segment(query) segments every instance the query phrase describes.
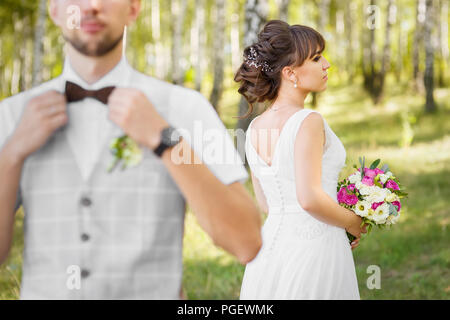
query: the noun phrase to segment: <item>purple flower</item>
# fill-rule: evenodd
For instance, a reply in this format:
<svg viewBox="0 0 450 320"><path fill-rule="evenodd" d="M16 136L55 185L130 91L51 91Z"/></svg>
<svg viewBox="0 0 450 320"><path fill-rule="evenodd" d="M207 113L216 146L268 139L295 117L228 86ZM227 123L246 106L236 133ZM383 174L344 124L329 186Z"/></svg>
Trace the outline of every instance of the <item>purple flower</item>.
<svg viewBox="0 0 450 320"><path fill-rule="evenodd" d="M374 185L373 178L373 177L368 176L364 176L363 180L362 178L362 183L368 186L372 186Z"/></svg>
<svg viewBox="0 0 450 320"><path fill-rule="evenodd" d="M349 205L355 205L358 201L358 197L355 195L347 195L344 199L345 203Z"/></svg>
<svg viewBox="0 0 450 320"><path fill-rule="evenodd" d="M373 179L377 174L376 170L367 168L366 167L364 171L365 175L366 176L367 176Z"/></svg>
<svg viewBox="0 0 450 320"><path fill-rule="evenodd" d="M345 203L345 201L344 201L347 194L345 190L345 187L341 187L341 188L338 193L337 196L338 202L341 203Z"/></svg>
<svg viewBox="0 0 450 320"><path fill-rule="evenodd" d="M374 202L372 205L371 209L376 210L377 208L378 207L384 203L383 201L381 202Z"/></svg>
<svg viewBox="0 0 450 320"><path fill-rule="evenodd" d="M393 204L393 205L397 207L397 212L400 212L401 207L401 203L399 201L395 201L391 203Z"/></svg>
<svg viewBox="0 0 450 320"><path fill-rule="evenodd" d="M388 180L385 185L385 187L391 189L395 190L399 190L399 186L397 184L394 180Z"/></svg>

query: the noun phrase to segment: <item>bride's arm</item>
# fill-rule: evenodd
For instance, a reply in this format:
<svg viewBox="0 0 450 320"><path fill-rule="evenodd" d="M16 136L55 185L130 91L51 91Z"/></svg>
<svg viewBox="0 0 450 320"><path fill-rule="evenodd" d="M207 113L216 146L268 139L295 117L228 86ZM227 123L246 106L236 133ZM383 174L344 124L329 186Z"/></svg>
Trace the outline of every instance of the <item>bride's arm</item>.
<svg viewBox="0 0 450 320"><path fill-rule="evenodd" d="M268 207L266 199L260 184L259 180L255 177L253 173L251 173L251 177L254 190L257 202L261 210L265 213L269 212L268 211Z"/></svg>
<svg viewBox="0 0 450 320"><path fill-rule="evenodd" d="M323 119L319 113L310 113L303 121L295 139L295 149L294 153L295 161L295 175L297 194L297 198L301 206L316 218L326 223L340 227L345 229L352 234L359 238L362 230L359 226L362 222L361 218L348 209L344 208L334 201L323 189L321 183L323 147L325 139Z"/></svg>

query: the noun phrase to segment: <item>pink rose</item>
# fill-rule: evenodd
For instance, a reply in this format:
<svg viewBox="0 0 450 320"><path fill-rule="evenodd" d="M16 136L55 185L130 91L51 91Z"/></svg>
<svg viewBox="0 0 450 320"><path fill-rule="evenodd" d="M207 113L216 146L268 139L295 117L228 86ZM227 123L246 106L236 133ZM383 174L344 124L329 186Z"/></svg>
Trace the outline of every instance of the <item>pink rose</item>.
<svg viewBox="0 0 450 320"><path fill-rule="evenodd" d="M377 202L373 203L371 209L376 210L377 208L378 207L384 203L383 201L381 202Z"/></svg>
<svg viewBox="0 0 450 320"><path fill-rule="evenodd" d="M367 176L373 179L377 174L377 172L373 169L365 168L364 172L365 174L365 176Z"/></svg>
<svg viewBox="0 0 450 320"><path fill-rule="evenodd" d="M347 189L350 191L354 191L355 189L355 184L351 184L347 186Z"/></svg>
<svg viewBox="0 0 450 320"><path fill-rule="evenodd" d="M377 173L375 174L384 174L384 171L378 168L376 168L373 170Z"/></svg>
<svg viewBox="0 0 450 320"><path fill-rule="evenodd" d="M399 186L397 184L394 180L388 180L385 185L385 187L391 189L395 190L399 190Z"/></svg>
<svg viewBox="0 0 450 320"><path fill-rule="evenodd" d="M374 177L364 176L363 180L362 178L362 183L368 186L372 186L374 185L373 178Z"/></svg>
<svg viewBox="0 0 450 320"><path fill-rule="evenodd" d="M344 203L345 201L344 202L345 197L347 194L345 190L345 187L341 187L341 188L338 193L337 196L338 202L340 203Z"/></svg>
<svg viewBox="0 0 450 320"><path fill-rule="evenodd" d="M355 205L358 201L358 197L355 195L347 195L344 200L346 204L351 205Z"/></svg>
<svg viewBox="0 0 450 320"><path fill-rule="evenodd" d="M393 204L393 205L397 207L397 212L400 212L401 207L401 203L399 201L395 201L391 203Z"/></svg>

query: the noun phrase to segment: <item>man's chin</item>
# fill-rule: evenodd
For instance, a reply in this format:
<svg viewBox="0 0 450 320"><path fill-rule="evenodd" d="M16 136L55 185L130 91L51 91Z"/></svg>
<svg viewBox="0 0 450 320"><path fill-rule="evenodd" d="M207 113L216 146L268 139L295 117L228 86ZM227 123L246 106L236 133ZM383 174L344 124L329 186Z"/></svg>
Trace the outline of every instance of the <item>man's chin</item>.
<svg viewBox="0 0 450 320"><path fill-rule="evenodd" d="M64 37L67 42L77 51L82 54L86 56L93 57L101 57L106 55L115 49L121 43L123 38L123 34L115 40L105 41L105 37L103 37L99 40L95 40L93 36L91 39L83 40L78 39L80 38L75 39L67 38L69 37Z"/></svg>

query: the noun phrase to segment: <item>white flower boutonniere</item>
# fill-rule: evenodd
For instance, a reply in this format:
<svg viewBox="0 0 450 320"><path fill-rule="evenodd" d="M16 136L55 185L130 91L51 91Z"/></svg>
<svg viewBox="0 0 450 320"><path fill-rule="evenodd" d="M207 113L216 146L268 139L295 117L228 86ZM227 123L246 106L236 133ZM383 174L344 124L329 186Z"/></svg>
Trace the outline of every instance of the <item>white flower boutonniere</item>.
<svg viewBox="0 0 450 320"><path fill-rule="evenodd" d="M137 143L126 135L123 136L113 139L110 144L110 151L115 157L112 163L108 168L108 172L112 172L122 160L123 161L122 170L131 167L138 165L142 160L142 151Z"/></svg>

